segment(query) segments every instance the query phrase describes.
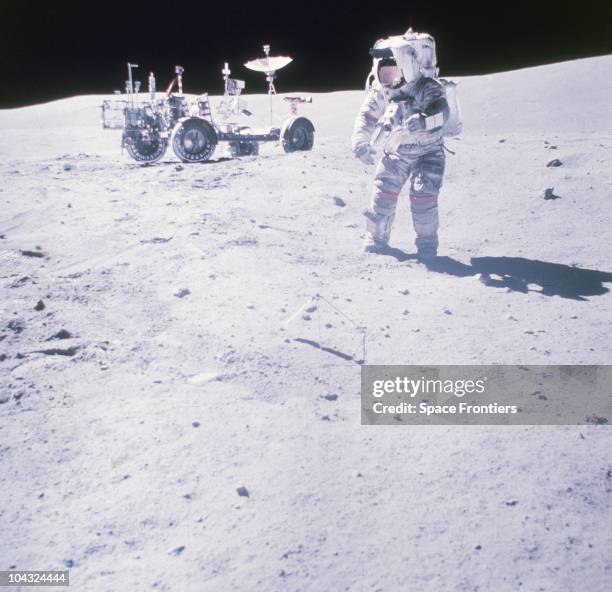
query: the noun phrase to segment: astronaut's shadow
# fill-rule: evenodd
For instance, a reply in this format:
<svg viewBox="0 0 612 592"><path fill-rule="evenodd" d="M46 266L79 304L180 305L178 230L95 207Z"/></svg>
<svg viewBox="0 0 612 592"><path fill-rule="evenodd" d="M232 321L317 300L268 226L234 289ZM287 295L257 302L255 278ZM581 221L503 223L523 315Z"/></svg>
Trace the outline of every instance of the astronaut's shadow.
<svg viewBox="0 0 612 592"><path fill-rule="evenodd" d="M441 256L425 264L430 271L462 277L480 275L480 280L485 286L501 288L524 293L537 292L545 296L554 296L581 301L587 301L589 296L600 296L610 291L603 283L612 283L612 273L518 257L476 257L471 259L468 265L449 257ZM393 248L400 253L388 253L402 262L415 256Z"/></svg>

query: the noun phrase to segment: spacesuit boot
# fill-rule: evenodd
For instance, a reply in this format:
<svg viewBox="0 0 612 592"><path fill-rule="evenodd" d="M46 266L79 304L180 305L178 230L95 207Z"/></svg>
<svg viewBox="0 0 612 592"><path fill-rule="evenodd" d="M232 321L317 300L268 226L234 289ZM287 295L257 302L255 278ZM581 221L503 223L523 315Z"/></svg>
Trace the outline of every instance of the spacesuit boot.
<svg viewBox="0 0 612 592"><path fill-rule="evenodd" d="M437 233L439 224L437 196L428 196L426 197L411 197L411 209L414 227L416 234L415 244L417 248L417 258L421 261L426 261L434 259L437 255L438 243L438 235Z"/></svg>
<svg viewBox="0 0 612 592"><path fill-rule="evenodd" d="M373 253L381 253L388 249L388 243L395 214L388 214L376 213L371 210L365 210L363 213L366 219L366 238L363 245L363 251Z"/></svg>

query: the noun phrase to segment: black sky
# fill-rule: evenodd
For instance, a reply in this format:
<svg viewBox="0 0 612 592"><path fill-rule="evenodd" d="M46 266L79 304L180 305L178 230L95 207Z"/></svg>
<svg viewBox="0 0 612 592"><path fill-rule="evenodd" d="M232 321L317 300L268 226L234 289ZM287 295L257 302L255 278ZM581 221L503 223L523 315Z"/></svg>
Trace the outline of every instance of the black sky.
<svg viewBox="0 0 612 592"><path fill-rule="evenodd" d="M229 61L235 77L247 79L247 92L265 91L264 80L242 68L243 61L260 55L262 42L271 43L274 53L291 55L295 60L283 73L278 84L279 90L326 91L361 87L369 66L368 49L377 38L402 32L409 26L434 34L438 45L438 62L444 75L460 75L486 73L583 57L612 53L612 1L491 1L484 5L462 1L409 2L356 2L292 0L284 2L202 1L159 4L141 1L71 2L22 0L14 3L7 0L0 5L0 63L2 75L0 107L20 106L77 94L104 93L122 87L127 59L141 64L140 78L144 81L149 70L155 70L160 86L170 79L174 63L185 66L185 91L218 93L222 89L219 71L224 61Z"/></svg>

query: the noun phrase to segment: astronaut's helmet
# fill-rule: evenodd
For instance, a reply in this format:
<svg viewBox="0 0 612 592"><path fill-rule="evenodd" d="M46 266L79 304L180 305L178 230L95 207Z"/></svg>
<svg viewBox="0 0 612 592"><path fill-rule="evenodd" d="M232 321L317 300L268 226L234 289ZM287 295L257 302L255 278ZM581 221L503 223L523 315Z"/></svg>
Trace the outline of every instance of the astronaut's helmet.
<svg viewBox="0 0 612 592"><path fill-rule="evenodd" d="M417 79L421 76L437 78L439 73L437 65L435 38L427 33L414 32L410 27L403 35L391 36L387 38L378 40L370 50L370 54L373 58L373 65L372 70L366 82L367 89L375 79L384 87L379 76L379 66L383 60L394 60L401 73L405 84Z"/></svg>
<svg viewBox="0 0 612 592"><path fill-rule="evenodd" d="M417 79L421 74L415 48L401 36L378 40L370 50L370 54L373 58L373 72L381 86L388 88L398 88Z"/></svg>

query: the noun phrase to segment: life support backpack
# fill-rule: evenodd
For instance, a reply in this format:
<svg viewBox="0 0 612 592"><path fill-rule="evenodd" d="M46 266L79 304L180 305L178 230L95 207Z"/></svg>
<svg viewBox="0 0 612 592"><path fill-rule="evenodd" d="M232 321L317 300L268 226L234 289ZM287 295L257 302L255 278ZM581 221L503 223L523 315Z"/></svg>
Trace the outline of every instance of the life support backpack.
<svg viewBox="0 0 612 592"><path fill-rule="evenodd" d="M422 74L431 78L437 79L442 84L446 97L449 108L449 116L443 127L443 135L449 137L460 135L462 127L460 107L457 92L457 83L453 81L442 78L438 78L439 72L437 65L437 60L435 39L430 34L413 32L410 27L403 37L415 50L418 63Z"/></svg>
<svg viewBox="0 0 612 592"><path fill-rule="evenodd" d="M413 32L411 27L403 36L403 40L408 42L411 47L415 50L418 64L423 75L432 78L438 78L439 70L437 66L437 60L435 39L430 34Z"/></svg>
<svg viewBox="0 0 612 592"><path fill-rule="evenodd" d="M436 40L428 33L416 33L410 28L404 34L404 40L410 44L415 51L418 64L422 74L430 78L434 78L438 80L444 89L444 93L448 104L448 118L442 129L442 133L447 137L458 136L461 132L461 109L459 106L459 99L457 95L457 83L451 80L444 78L437 78L440 71L436 54Z"/></svg>
<svg viewBox="0 0 612 592"><path fill-rule="evenodd" d="M453 81L441 78L439 81L443 87L449 108L449 116L442 129L444 137L451 137L459 135L462 129L461 112L457 92L457 87L458 83Z"/></svg>

